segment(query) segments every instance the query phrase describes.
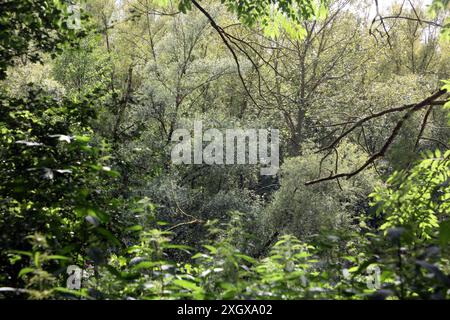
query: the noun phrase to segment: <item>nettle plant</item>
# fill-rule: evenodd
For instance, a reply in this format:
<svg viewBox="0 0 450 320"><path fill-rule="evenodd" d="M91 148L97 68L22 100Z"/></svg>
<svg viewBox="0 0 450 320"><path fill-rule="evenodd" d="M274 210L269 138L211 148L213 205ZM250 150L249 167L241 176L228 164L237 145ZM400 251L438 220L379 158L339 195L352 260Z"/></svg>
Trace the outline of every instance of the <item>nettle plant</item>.
<svg viewBox="0 0 450 320"><path fill-rule="evenodd" d="M44 239L46 250L54 255L68 257L60 260L61 264L48 264L50 272L55 272L69 260L77 263L88 250L89 246L98 246L115 238L108 229L108 223L115 208L114 201L105 201L105 195L98 192L96 188L117 174L107 166L108 158L104 156L104 144L100 141L92 141L89 123L95 113L92 104L94 96L88 96L79 101L52 96L41 89L30 86L23 97L15 98L2 93L0 99L0 153L2 160L0 164L0 190L1 272L0 281L11 286L21 286L23 278L23 268L41 268L34 258L30 266L24 258L33 252L33 245L23 239L39 233L39 239Z"/></svg>

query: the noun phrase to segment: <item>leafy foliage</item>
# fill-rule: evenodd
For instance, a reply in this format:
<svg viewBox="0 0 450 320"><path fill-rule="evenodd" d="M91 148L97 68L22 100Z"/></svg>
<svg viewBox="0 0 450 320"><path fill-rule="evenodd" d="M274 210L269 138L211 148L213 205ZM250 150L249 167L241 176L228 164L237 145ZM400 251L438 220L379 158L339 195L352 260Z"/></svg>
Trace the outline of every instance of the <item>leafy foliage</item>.
<svg viewBox="0 0 450 320"><path fill-rule="evenodd" d="M279 1L117 1L92 0L86 3L79 30L67 23L71 14L66 1L11 1L0 3L0 298L57 299L450 299L450 162L448 118L448 79L439 93L441 98L419 108L416 102L428 98L448 77L448 1L434 0L428 12L413 8L392 20L385 19L385 34L367 33L371 21L364 18L367 9L346 1L283 0ZM194 119L202 119L205 128L280 128L281 173L273 177L260 177L257 165L174 165L169 159L173 130L192 126ZM305 182L361 167L387 143L391 148L356 175L307 186ZM67 288L68 266L83 269L80 290ZM343 139L341 134L352 128Z"/></svg>
<svg viewBox="0 0 450 320"><path fill-rule="evenodd" d="M0 79L4 79L6 68L14 64L14 60L24 55L33 62L39 61L41 52L47 52L55 56L62 51L65 44L75 44L78 38L86 34L84 29L79 29L71 28L68 21L71 14L68 10L67 3L63 1L43 0L27 0L23 1L3 1L0 5Z"/></svg>
<svg viewBox="0 0 450 320"><path fill-rule="evenodd" d="M1 203L1 228L2 238L1 245L2 275L10 282L12 273L19 265L8 266L8 250L28 250L29 246L21 241L29 235L37 232L45 235L52 249L60 255L71 255L76 260L77 254L89 243L90 225L95 225L100 232L98 225L107 223L110 218L104 211L109 205L102 195L96 194L94 189L102 175L106 176L115 174L106 165L106 158L102 158L102 145L91 141L89 122L95 113L90 102L91 96L79 102L49 96L40 89L30 87L27 95L22 98L14 98L3 95L1 101L1 161L0 174L3 183L0 187ZM102 239L101 232L95 233ZM108 231L104 230L103 235Z"/></svg>

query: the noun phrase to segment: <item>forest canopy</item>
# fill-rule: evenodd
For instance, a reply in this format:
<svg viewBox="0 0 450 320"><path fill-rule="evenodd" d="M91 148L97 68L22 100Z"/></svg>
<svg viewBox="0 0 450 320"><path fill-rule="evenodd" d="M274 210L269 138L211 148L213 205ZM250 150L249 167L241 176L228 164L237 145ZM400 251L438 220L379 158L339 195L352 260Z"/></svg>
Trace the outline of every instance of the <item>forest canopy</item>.
<svg viewBox="0 0 450 320"><path fill-rule="evenodd" d="M450 299L450 2L446 0L415 1L349 0L98 0L80 1L44 0L1 0L0 9L0 299L282 299L391 299Z"/></svg>

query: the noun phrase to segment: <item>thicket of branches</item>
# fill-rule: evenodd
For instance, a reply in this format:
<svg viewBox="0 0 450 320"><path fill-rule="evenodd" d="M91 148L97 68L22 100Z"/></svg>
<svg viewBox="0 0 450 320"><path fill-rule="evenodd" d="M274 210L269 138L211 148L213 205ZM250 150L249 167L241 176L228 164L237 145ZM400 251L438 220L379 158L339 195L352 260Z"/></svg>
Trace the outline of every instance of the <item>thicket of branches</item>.
<svg viewBox="0 0 450 320"><path fill-rule="evenodd" d="M0 299L28 298L33 299L173 299L448 299L450 295L450 195L449 106L450 36L448 0L435 0L427 7L419 1L398 1L384 8L376 1L329 0L231 1L90 0L82 3L80 16L64 1L7 0L0 3ZM279 128L281 171L275 176L260 176L259 165L174 165L170 158L174 130L192 127L194 120L201 120L206 128ZM67 286L68 267L75 264L85 271L79 291Z"/></svg>

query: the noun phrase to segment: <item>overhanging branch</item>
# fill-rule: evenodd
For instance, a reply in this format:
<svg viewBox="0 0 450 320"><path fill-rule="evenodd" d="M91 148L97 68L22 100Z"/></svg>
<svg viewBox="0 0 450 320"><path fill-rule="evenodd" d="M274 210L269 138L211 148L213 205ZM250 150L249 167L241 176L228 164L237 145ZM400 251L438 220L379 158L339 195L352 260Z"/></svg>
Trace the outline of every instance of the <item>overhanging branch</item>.
<svg viewBox="0 0 450 320"><path fill-rule="evenodd" d="M237 67L238 75L241 81L246 92L252 101L256 106L259 106L253 97L248 88L245 82L241 69L240 63L237 55L227 38L226 33L223 28L219 26L208 12L195 0L191 0L192 4L204 15L208 18L212 27L216 30L219 35L224 43L231 53L235 62Z"/></svg>
<svg viewBox="0 0 450 320"><path fill-rule="evenodd" d="M357 128L367 121L374 119L389 113L396 112L407 111L397 123L390 135L380 150L372 155L364 164L352 172L335 174L331 174L330 176L306 182L305 185L310 185L340 178L346 178L348 179L358 174L372 164L379 158L383 157L399 133L404 124L410 117L414 113L428 106L432 106L437 105L435 100L444 95L448 91L441 89L429 97L416 104L403 106L382 111L363 118L355 123L352 127L344 132L328 146L318 151L322 151L335 148L339 142Z"/></svg>

